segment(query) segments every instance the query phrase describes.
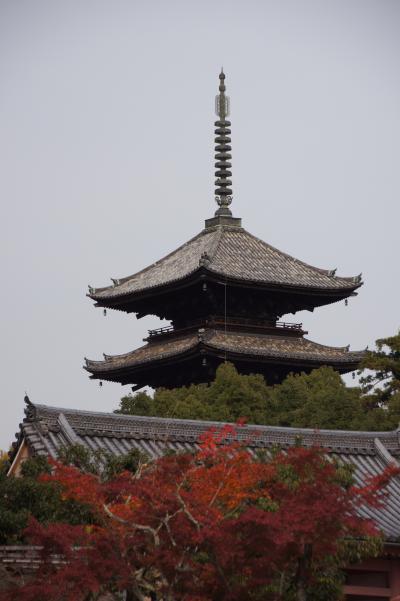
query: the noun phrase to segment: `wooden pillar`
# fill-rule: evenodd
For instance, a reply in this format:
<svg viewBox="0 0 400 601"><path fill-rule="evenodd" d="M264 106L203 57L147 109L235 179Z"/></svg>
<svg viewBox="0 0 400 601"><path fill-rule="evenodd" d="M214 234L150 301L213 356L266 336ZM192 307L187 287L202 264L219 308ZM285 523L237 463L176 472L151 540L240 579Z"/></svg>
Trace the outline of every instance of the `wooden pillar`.
<svg viewBox="0 0 400 601"><path fill-rule="evenodd" d="M390 572L391 594L391 601L400 601L400 558L395 557L390 560L391 568Z"/></svg>

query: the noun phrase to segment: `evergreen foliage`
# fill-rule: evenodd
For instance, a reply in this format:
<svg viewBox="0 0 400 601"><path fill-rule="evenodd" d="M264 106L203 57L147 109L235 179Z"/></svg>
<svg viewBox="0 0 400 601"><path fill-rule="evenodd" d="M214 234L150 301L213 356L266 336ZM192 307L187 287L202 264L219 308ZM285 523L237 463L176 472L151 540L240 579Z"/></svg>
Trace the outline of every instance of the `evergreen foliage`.
<svg viewBox="0 0 400 601"><path fill-rule="evenodd" d="M367 411L372 409L383 408L391 418L391 422L397 427L400 421L400 331L397 335L377 340L376 343L377 351L368 352L361 366L361 370L367 370L367 373L361 379L361 384L365 394L363 398L364 406Z"/></svg>
<svg viewBox="0 0 400 601"><path fill-rule="evenodd" d="M24 542L24 531L28 524L29 519L33 517L42 524L47 524L61 522L72 525L85 523L92 524L97 522L90 509L86 504L71 499L67 500L63 498L62 487L53 481L47 482L43 481L43 475L50 473L50 466L46 457L38 457L29 459L22 463L21 474L17 477L7 475L8 464L4 462L3 468L0 467L0 544L12 544ZM73 445L60 452L60 461L65 465L74 466L84 473L92 474L100 477L102 481L107 481L123 471L136 472L140 464L147 461L146 457L135 449L123 457L114 457L110 453L94 451L80 445Z"/></svg>
<svg viewBox="0 0 400 601"><path fill-rule="evenodd" d="M209 385L202 384L168 390L159 388L153 395L146 392L139 392L122 398L117 413L187 419L233 422L245 417L249 423L270 425L327 429L368 430L391 430L397 428L400 420L400 334L393 337L377 341L377 351L368 353L361 369L375 370L375 374L361 379L362 386L347 387L339 374L330 367L323 367L308 374L290 375L280 384L270 387L261 375L240 375L231 363L222 364L217 370L215 380Z"/></svg>
<svg viewBox="0 0 400 601"><path fill-rule="evenodd" d="M38 477L51 471L46 457L36 457L26 460L22 465L20 477L8 477L5 469L0 474L0 544L13 544L23 541L23 532L32 516L42 523L63 521L69 524L92 523L93 518L88 507L73 500L66 501L62 499L61 487L54 483L41 482Z"/></svg>

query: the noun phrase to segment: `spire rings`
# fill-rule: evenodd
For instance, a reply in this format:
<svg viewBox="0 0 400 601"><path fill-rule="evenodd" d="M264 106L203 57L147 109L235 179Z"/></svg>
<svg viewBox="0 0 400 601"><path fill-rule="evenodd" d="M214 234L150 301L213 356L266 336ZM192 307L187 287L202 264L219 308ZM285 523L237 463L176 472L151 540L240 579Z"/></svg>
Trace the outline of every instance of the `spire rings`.
<svg viewBox="0 0 400 601"><path fill-rule="evenodd" d="M232 176L230 159L232 158L231 151L231 122L226 119L230 111L229 99L225 94L225 75L222 70L219 76L219 95L216 96L216 113L219 118L215 123L215 167L216 168L215 175L215 193L216 201L219 206L216 215L224 215L231 216L231 212L229 206L232 200L232 182L229 178Z"/></svg>

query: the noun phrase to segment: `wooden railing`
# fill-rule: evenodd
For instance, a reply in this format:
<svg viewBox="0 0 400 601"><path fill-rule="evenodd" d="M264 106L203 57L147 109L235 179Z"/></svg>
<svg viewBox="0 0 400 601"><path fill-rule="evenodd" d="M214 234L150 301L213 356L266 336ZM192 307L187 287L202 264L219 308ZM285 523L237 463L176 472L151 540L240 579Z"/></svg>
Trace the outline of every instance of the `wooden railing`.
<svg viewBox="0 0 400 601"><path fill-rule="evenodd" d="M0 545L0 566L22 573L27 573L37 570L42 562L41 553L42 547L26 545ZM66 563L60 555L51 555L51 562L56 565Z"/></svg>
<svg viewBox="0 0 400 601"><path fill-rule="evenodd" d="M255 320L246 318L228 317L226 319L222 316L212 316L208 318L204 318L188 322L186 325L176 328L172 325L150 330L148 331L149 339L165 335L192 330L198 327L226 326L229 327L236 326L253 328L259 330L270 330L276 328L293 331L302 332L302 323L279 322L275 322L260 320Z"/></svg>

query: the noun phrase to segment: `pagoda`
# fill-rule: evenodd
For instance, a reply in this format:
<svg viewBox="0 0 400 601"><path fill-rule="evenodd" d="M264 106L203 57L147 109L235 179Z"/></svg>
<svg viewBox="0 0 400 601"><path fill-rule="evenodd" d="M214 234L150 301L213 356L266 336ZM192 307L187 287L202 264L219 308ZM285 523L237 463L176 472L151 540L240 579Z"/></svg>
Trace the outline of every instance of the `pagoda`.
<svg viewBox="0 0 400 601"><path fill-rule="evenodd" d="M229 99L225 94L225 75L222 70L219 77L219 93L216 98L215 147L216 186L215 196L218 207L213 217L206 220L204 229L196 236L157 262L130 276L112 280L112 285L104 288L89 288L88 296L95 301L96 306L136 314L137 319L150 314L171 322L169 326L149 331L144 346L127 353L115 356L105 355L102 361L86 360L85 368L93 379L113 381L133 385L133 391L145 386L166 388L211 381L219 364L225 361L231 361L241 374L260 373L270 384L279 382L290 373L308 372L324 365L330 366L342 374L356 370L364 352L349 351L349 347L330 347L306 339L302 324L279 322L282 316L340 301L354 295L362 284L361 275L354 277L338 277L335 270L325 270L311 266L275 248L246 231L242 226L241 219L233 216L230 207L232 201L231 162L231 124L229 120Z"/></svg>

